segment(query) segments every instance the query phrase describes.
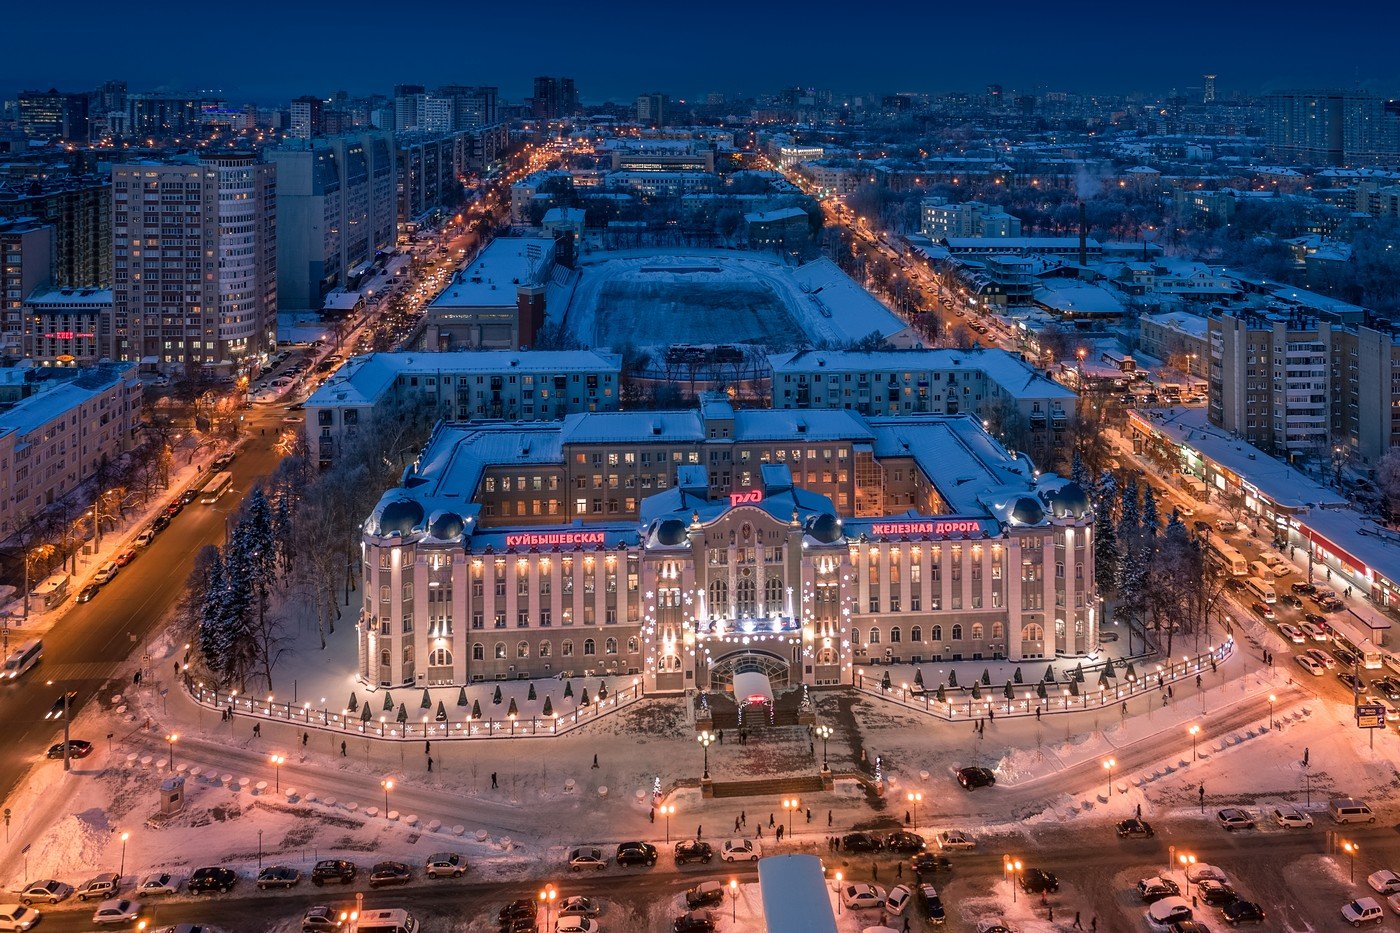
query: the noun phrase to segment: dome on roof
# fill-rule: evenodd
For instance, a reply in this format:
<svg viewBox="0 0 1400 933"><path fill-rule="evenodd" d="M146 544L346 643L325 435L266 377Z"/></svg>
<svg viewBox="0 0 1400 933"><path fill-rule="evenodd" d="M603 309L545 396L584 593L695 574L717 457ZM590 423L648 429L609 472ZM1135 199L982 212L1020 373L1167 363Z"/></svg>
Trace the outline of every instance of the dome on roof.
<svg viewBox="0 0 1400 933"><path fill-rule="evenodd" d="M1078 483L1070 481L1046 493L1044 497L1050 508L1051 514L1058 518L1082 518L1092 510L1088 495Z"/></svg>
<svg viewBox="0 0 1400 933"><path fill-rule="evenodd" d="M678 546L687 542L687 528L684 521L674 518L668 518L658 523L655 530L655 536L657 543L663 546Z"/></svg>
<svg viewBox="0 0 1400 933"><path fill-rule="evenodd" d="M421 504L411 499L398 499L384 506L379 515L379 534L385 536L395 533L406 534L410 532L423 521L424 511Z"/></svg>
<svg viewBox="0 0 1400 933"><path fill-rule="evenodd" d="M823 514L818 516L809 523L808 532L815 539L823 543L833 543L840 539L842 532L840 521L832 514Z"/></svg>
<svg viewBox="0 0 1400 933"><path fill-rule="evenodd" d="M460 515L449 511L442 511L434 514L429 523L429 533L436 539L445 541L454 539L461 535L465 527L465 523Z"/></svg>
<svg viewBox="0 0 1400 933"><path fill-rule="evenodd" d="M1010 514L1011 521L1017 524L1035 525L1044 520L1044 510L1038 500L1031 496L1021 496L1015 501Z"/></svg>

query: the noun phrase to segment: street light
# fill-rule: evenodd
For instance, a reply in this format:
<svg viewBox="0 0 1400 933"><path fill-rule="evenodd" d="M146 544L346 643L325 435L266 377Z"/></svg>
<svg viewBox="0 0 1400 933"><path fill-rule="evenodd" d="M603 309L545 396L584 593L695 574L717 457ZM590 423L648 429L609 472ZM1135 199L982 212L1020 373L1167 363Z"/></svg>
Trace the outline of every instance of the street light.
<svg viewBox="0 0 1400 933"><path fill-rule="evenodd" d="M385 778L380 782L383 789L385 798L384 811L386 819L388 818L389 808L389 795L394 786L394 780Z"/></svg>
<svg viewBox="0 0 1400 933"><path fill-rule="evenodd" d="M1004 875L1010 875L1013 897L1013 905L1016 901L1017 897L1017 875L1023 870L1023 863L1019 860L1014 860L1008 857L1004 857Z"/></svg>
<svg viewBox="0 0 1400 933"><path fill-rule="evenodd" d="M1184 853L1178 856L1178 861L1182 868L1184 879L1186 882L1186 894L1190 898L1191 882L1189 874L1189 866L1196 864L1197 860L1196 855L1186 854Z"/></svg>
<svg viewBox="0 0 1400 933"><path fill-rule="evenodd" d="M792 833L792 823L793 813L802 806L799 799L795 798L782 800L782 808L787 811L788 817L788 831L789 837Z"/></svg>
<svg viewBox="0 0 1400 933"><path fill-rule="evenodd" d="M168 745L169 759L169 766L172 771L174 766L173 761L173 749L174 745L178 740L178 735L174 733L170 733L165 736L165 740Z"/></svg>
<svg viewBox="0 0 1400 933"><path fill-rule="evenodd" d="M1343 843L1343 850L1349 855L1349 867L1350 881L1354 883L1354 860L1356 852L1359 851L1359 845L1348 841Z"/></svg>
<svg viewBox="0 0 1400 933"><path fill-rule="evenodd" d="M275 774L275 792L280 795L280 767L285 763L286 759L285 755L281 754L272 754L269 759L274 768Z"/></svg>
<svg viewBox="0 0 1400 933"><path fill-rule="evenodd" d="M703 780L710 780L710 773L708 765L708 748L714 740L714 735L707 730L703 730L697 735L697 739L704 749L704 763Z"/></svg>
<svg viewBox="0 0 1400 933"><path fill-rule="evenodd" d="M835 875L837 886L838 915L843 914L843 900L841 887L843 880L843 873L838 870Z"/></svg>
<svg viewBox="0 0 1400 933"><path fill-rule="evenodd" d="M731 897L731 903L732 907L731 914L731 920L732 924L737 924L737 890L738 884L736 879L731 878L729 882L729 886Z"/></svg>
<svg viewBox="0 0 1400 933"><path fill-rule="evenodd" d="M816 727L815 732L817 736L822 738L823 742L823 762L822 771L830 771L828 756L828 741L833 733L833 729L829 726L824 724Z"/></svg>
<svg viewBox="0 0 1400 933"><path fill-rule="evenodd" d="M676 806L673 804L664 804L659 807L659 811L665 819L665 823L666 843L669 844L669 822L670 818L676 811Z"/></svg>
<svg viewBox="0 0 1400 933"><path fill-rule="evenodd" d="M1113 792L1113 769L1116 764L1116 759L1110 757L1102 762L1104 769L1108 771L1108 795L1111 799Z"/></svg>
<svg viewBox="0 0 1400 933"><path fill-rule="evenodd" d="M546 920L545 929L549 929L553 903L557 897L557 891L552 883L550 883L540 890L538 896L540 901L546 908Z"/></svg>
<svg viewBox="0 0 1400 933"><path fill-rule="evenodd" d="M1276 696L1272 693L1267 697L1270 705L1270 729L1272 732L1275 727L1274 710L1276 700Z"/></svg>
<svg viewBox="0 0 1400 933"><path fill-rule="evenodd" d="M118 878L124 877L124 870L126 850L126 846L130 836L130 832L122 832L120 839L122 844L121 855L121 859Z"/></svg>
<svg viewBox="0 0 1400 933"><path fill-rule="evenodd" d="M1198 760L1198 737L1201 730L1199 725L1193 724L1188 730L1193 742L1193 762Z"/></svg>
<svg viewBox="0 0 1400 933"><path fill-rule="evenodd" d="M921 792L909 792L907 795L907 800L911 805L913 812L913 821L915 828L919 825L917 809L918 805L922 800L923 796Z"/></svg>

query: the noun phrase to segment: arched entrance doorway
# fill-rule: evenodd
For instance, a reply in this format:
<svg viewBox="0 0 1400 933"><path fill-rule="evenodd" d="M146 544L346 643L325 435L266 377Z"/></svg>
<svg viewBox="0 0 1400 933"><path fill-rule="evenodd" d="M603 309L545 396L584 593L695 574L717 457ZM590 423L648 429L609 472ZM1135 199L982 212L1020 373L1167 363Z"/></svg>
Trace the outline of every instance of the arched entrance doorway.
<svg viewBox="0 0 1400 933"><path fill-rule="evenodd" d="M710 665L709 676L711 690L732 690L735 673L757 673L765 675L775 692L789 686L790 664L777 654L751 648L718 658Z"/></svg>

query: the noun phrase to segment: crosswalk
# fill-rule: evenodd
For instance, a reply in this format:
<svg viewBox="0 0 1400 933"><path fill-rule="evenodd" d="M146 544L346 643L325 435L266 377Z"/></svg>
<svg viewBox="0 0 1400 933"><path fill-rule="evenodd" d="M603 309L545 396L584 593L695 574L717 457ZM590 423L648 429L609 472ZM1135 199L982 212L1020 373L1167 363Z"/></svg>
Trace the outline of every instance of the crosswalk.
<svg viewBox="0 0 1400 933"><path fill-rule="evenodd" d="M57 682L93 680L106 680L110 675L110 662L76 662L75 663L44 665L37 672L46 680Z"/></svg>

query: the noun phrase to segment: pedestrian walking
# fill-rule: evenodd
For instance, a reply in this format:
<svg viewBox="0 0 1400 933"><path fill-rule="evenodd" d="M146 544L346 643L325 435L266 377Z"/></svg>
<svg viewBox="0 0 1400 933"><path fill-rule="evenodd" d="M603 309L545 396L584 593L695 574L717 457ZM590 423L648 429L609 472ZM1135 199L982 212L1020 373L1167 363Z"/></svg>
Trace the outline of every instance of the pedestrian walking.
<svg viewBox="0 0 1400 933"><path fill-rule="evenodd" d="M345 741L341 741L340 748L341 757L347 757L347 746Z"/></svg>
<svg viewBox="0 0 1400 933"><path fill-rule="evenodd" d="M255 723L253 727L253 733L254 737L260 737L260 723Z"/></svg>
<svg viewBox="0 0 1400 933"><path fill-rule="evenodd" d="M1199 674L1197 674L1196 679L1196 685L1199 691L1202 686L1202 676Z"/></svg>
<svg viewBox="0 0 1400 933"><path fill-rule="evenodd" d="M776 829L775 836L777 842L781 842L784 832L784 827L780 824Z"/></svg>
<svg viewBox="0 0 1400 933"><path fill-rule="evenodd" d="M497 789L498 785L497 772L493 771L490 776L491 784L491 789Z"/></svg>
<svg viewBox="0 0 1400 933"><path fill-rule="evenodd" d="M1174 699L1174 688L1168 685L1166 693L1169 699Z"/></svg>
<svg viewBox="0 0 1400 933"><path fill-rule="evenodd" d="M988 721L994 721L995 714L995 710L989 707L988 712Z"/></svg>
<svg viewBox="0 0 1400 933"><path fill-rule="evenodd" d="M907 916L904 919L903 929L904 933L909 933L910 929L910 920Z"/></svg>
<svg viewBox="0 0 1400 933"><path fill-rule="evenodd" d="M724 733L722 729L718 731L717 737L719 745L723 745L724 739Z"/></svg>
<svg viewBox="0 0 1400 933"><path fill-rule="evenodd" d="M736 834L740 831L741 826L741 822L740 818L736 816L734 826L734 830Z"/></svg>
<svg viewBox="0 0 1400 933"><path fill-rule="evenodd" d="M769 828L773 828L775 825L774 815L771 811L768 824Z"/></svg>
<svg viewBox="0 0 1400 933"><path fill-rule="evenodd" d="M1080 912L1076 911L1073 923L1071 928L1083 930L1082 929Z"/></svg>
<svg viewBox="0 0 1400 933"><path fill-rule="evenodd" d="M828 815L828 825L830 828L833 824L833 811L829 808Z"/></svg>
<svg viewBox="0 0 1400 933"><path fill-rule="evenodd" d="M697 828L696 837L697 840L701 839L703 836L702 828L703 830L702 824L697 824Z"/></svg>
<svg viewBox="0 0 1400 933"><path fill-rule="evenodd" d="M763 827L761 823L756 825L757 831L757 839L763 839Z"/></svg>
<svg viewBox="0 0 1400 933"><path fill-rule="evenodd" d="M1040 902L1042 906L1048 906L1048 897L1046 892L1042 891L1040 895Z"/></svg>
<svg viewBox="0 0 1400 933"><path fill-rule="evenodd" d="M1165 708L1168 704L1168 699L1166 695L1162 695L1161 700L1161 705Z"/></svg>
<svg viewBox="0 0 1400 933"><path fill-rule="evenodd" d="M806 822L811 825L812 819L812 810L809 806L806 810Z"/></svg>
<svg viewBox="0 0 1400 933"><path fill-rule="evenodd" d="M745 826L747 825L746 811L741 809L740 820L741 824Z"/></svg>
<svg viewBox="0 0 1400 933"><path fill-rule="evenodd" d="M809 741L809 754L815 755L814 748L814 742Z"/></svg>
<svg viewBox="0 0 1400 933"><path fill-rule="evenodd" d="M1037 721L1040 721L1041 717L1041 710L1040 706L1036 706L1035 715Z"/></svg>
<svg viewBox="0 0 1400 933"><path fill-rule="evenodd" d="M1054 919L1053 914L1053 904L1048 909L1048 913L1047 917L1048 921L1053 922Z"/></svg>
<svg viewBox="0 0 1400 933"><path fill-rule="evenodd" d="M903 865L902 861L897 863L897 870L896 874L897 880L902 880L902 873Z"/></svg>
<svg viewBox="0 0 1400 933"><path fill-rule="evenodd" d="M906 811L904 820L904 824L907 826L911 825L911 816L910 811Z"/></svg>
<svg viewBox="0 0 1400 933"><path fill-rule="evenodd" d="M593 757L592 765L592 769L598 769L599 767L598 757L596 752Z"/></svg>
<svg viewBox="0 0 1400 933"><path fill-rule="evenodd" d="M306 747L309 741L309 733L304 731L302 739L302 743L304 748Z"/></svg>
<svg viewBox="0 0 1400 933"><path fill-rule="evenodd" d="M878 864L872 861L871 865L872 871L872 876L874 881L878 882L879 878L878 873Z"/></svg>
<svg viewBox="0 0 1400 933"><path fill-rule="evenodd" d="M430 774L433 770L433 760L430 755L427 759L427 770Z"/></svg>
<svg viewBox="0 0 1400 933"><path fill-rule="evenodd" d="M430 755L431 747L431 742L426 740L425 741L425 755Z"/></svg>
<svg viewBox="0 0 1400 933"><path fill-rule="evenodd" d="M1091 933L1096 933L1097 929L1097 917L1093 916L1091 919L1091 925L1090 927Z"/></svg>
<svg viewBox="0 0 1400 933"><path fill-rule="evenodd" d="M1141 819L1142 810L1140 802L1135 806L1135 814L1138 819Z"/></svg>

